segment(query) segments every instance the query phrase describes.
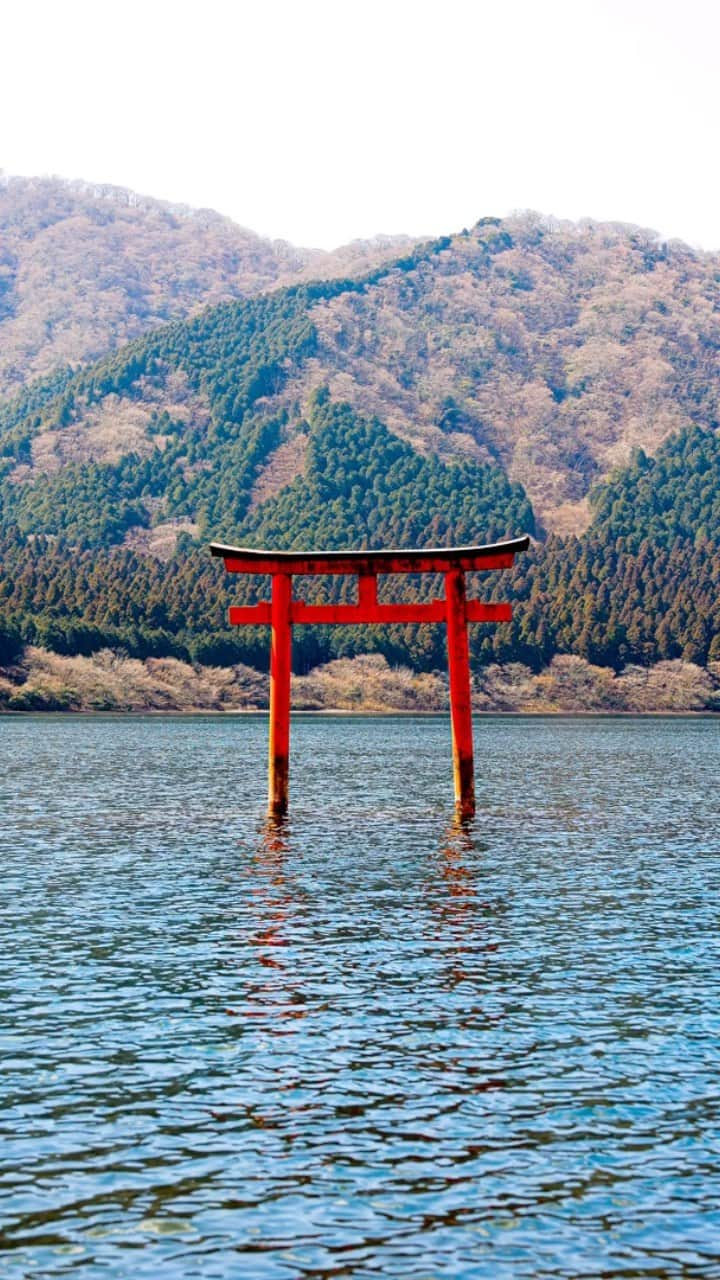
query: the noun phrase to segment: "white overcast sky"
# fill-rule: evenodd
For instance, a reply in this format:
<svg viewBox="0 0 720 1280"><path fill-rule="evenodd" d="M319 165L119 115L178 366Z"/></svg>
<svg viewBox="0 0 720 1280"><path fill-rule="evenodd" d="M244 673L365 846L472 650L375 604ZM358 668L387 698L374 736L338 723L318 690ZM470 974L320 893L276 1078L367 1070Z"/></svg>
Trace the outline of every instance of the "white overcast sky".
<svg viewBox="0 0 720 1280"><path fill-rule="evenodd" d="M707 248L720 248L719 110L720 0L474 0L352 0L193 0L5 0L0 6L0 168L9 174L52 174L126 186L162 198L216 209L263 234L325 248L380 232L439 233L461 229L483 216L530 208L560 217L630 221Z"/></svg>

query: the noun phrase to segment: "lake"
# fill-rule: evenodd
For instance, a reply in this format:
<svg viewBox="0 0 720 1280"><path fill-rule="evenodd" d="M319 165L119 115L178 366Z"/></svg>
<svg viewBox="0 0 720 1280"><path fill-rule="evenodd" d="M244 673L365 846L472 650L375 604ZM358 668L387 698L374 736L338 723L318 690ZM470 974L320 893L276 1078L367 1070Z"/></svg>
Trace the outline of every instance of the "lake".
<svg viewBox="0 0 720 1280"><path fill-rule="evenodd" d="M346 1277L720 1277L720 837L717 799L720 723L702 719L485 718L476 720L477 819L465 831L454 826L448 722L435 717L344 717L294 716L290 821L280 828L265 825L266 731L265 717L21 717L0 719L1 1050L0 1263L9 1277L249 1277L253 1280Z"/></svg>

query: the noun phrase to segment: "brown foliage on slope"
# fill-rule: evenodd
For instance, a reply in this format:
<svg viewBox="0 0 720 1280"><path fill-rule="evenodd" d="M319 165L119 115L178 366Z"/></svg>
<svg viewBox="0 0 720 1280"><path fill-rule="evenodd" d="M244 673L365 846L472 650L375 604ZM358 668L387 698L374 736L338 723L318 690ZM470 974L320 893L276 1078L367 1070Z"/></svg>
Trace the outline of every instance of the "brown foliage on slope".
<svg viewBox="0 0 720 1280"><path fill-rule="evenodd" d="M265 239L211 210L197 210L152 199L120 188L49 178L7 177L0 172L0 397L13 394L35 378L64 365L74 366L96 359L154 326L190 315L202 306L251 295L300 278L342 275L365 268L397 252L401 238L359 242L331 253L297 248L285 242Z"/></svg>
<svg viewBox="0 0 720 1280"><path fill-rule="evenodd" d="M224 668L196 666L170 658L132 659L106 649L88 657L62 656L29 646L20 664L0 674L0 711L229 711L265 709L268 703L268 676L240 664ZM522 664L491 665L474 676L473 705L479 711L546 714L559 713L631 713L720 711L720 662L705 669L683 661L661 662L650 668L628 667L619 675L572 655L556 657L545 671L535 674ZM366 654L350 659L338 659L292 679L292 706L298 710L338 710L360 712L447 711L448 702L446 673L418 673L404 667L391 667L382 655Z"/></svg>
<svg viewBox="0 0 720 1280"><path fill-rule="evenodd" d="M444 456L494 457L526 488L542 525L556 532L580 532L590 521L587 493L594 482L628 460L636 447L652 454L668 436L694 422L709 426L720 423L720 256L693 252L681 243L662 244L653 233L615 224L566 224L529 214L500 220L487 219L452 240L444 250L411 270L391 270L363 294L345 292L314 307L312 315L320 336L319 350L285 395L302 413L309 390L326 382L334 398L348 400L360 412L374 414L417 448Z"/></svg>
<svg viewBox="0 0 720 1280"><path fill-rule="evenodd" d="M286 384L278 395L258 402L259 409L289 411L285 435L273 458L261 460L251 505L262 503L298 473L309 394L321 384L365 415L375 415L418 450L448 458L494 459L526 488L542 529L578 534L591 522L590 489L640 447L652 455L666 438L693 423L712 428L720 423L720 257L661 242L653 233L615 224L568 224L525 213L505 220L487 219L409 264L390 266L368 288L346 291L310 307L318 341L313 357L284 368ZM0 392L62 362L87 360L159 321L187 314L205 303L256 292L292 280L358 273L404 251L404 241L359 242L329 255L262 240L214 213L176 208L113 189L43 180L0 180ZM164 446L162 434L150 438L146 423L154 410L182 420L182 398L163 380L160 387L135 385L130 401L92 409L77 405L73 423L33 443L32 467L49 472L68 461L149 453ZM197 396L185 408L196 417L208 411ZM25 481L33 474L24 460L14 478Z"/></svg>

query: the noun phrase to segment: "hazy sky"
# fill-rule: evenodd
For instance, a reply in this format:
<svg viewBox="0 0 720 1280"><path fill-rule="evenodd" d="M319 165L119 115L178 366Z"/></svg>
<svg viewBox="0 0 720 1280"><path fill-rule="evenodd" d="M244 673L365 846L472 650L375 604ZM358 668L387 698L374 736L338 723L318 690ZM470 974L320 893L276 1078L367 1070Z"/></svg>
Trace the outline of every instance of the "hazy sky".
<svg viewBox="0 0 720 1280"><path fill-rule="evenodd" d="M720 248L720 181L718 177L718 68L720 64L720 3L697 0L492 0L433 0L294 1L139 0L7 0L2 9L3 56L0 77L0 169L19 174L51 173L122 185L159 197L214 208L265 234L323 248L378 232L439 233L470 225L481 216L527 207L561 217L632 221L709 248Z"/></svg>

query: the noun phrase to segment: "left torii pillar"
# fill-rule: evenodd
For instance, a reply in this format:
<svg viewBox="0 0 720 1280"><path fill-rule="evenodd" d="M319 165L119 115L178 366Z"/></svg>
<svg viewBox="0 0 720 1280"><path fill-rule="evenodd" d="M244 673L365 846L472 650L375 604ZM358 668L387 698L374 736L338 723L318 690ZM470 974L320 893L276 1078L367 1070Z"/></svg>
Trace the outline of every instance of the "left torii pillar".
<svg viewBox="0 0 720 1280"><path fill-rule="evenodd" d="M292 579L290 574L279 573L272 576L269 736L268 789L269 812L280 817L287 812L289 791L290 699L292 632L291 608L292 594Z"/></svg>

